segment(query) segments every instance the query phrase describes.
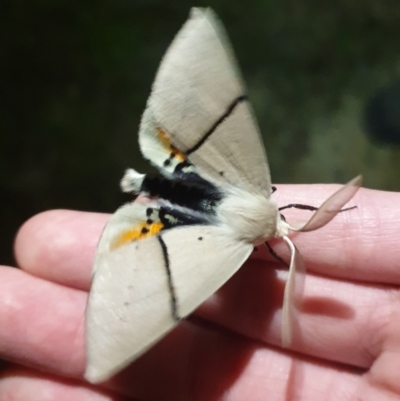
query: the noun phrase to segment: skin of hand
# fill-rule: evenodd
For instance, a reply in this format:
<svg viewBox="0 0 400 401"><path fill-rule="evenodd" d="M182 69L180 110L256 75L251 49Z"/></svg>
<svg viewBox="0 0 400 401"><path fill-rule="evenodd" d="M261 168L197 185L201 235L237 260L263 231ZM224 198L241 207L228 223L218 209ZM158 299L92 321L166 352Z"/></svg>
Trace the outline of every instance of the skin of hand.
<svg viewBox="0 0 400 401"><path fill-rule="evenodd" d="M291 235L303 258L308 271L293 347L285 350L280 347L281 308L286 271L263 248L259 248L232 279L167 336L126 369L108 381L97 386L86 383L83 378L85 362L84 337L84 314L96 244L109 215L62 210L44 212L32 218L22 226L15 240L15 254L19 269L2 266L0 270L0 356L4 361L0 375L0 399L18 401L80 400L85 401L124 400L172 400L176 401L203 400L211 401L338 400L388 401L400 399L400 194L361 189L348 206L357 205L356 209L341 213L328 225L314 232ZM273 196L280 206L294 202L318 205L338 188L334 185L281 185ZM288 210L285 214L288 221L307 218L309 211ZM287 260L288 251L280 239L270 242L276 252Z"/></svg>

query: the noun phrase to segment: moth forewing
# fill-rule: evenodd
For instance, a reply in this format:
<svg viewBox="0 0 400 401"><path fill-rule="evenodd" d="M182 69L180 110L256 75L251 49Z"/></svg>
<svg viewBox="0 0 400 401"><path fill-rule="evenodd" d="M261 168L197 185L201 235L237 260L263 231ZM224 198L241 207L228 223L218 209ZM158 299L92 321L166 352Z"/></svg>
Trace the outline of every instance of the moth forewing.
<svg viewBox="0 0 400 401"><path fill-rule="evenodd" d="M167 51L160 65L143 117L139 133L139 140L142 152L150 161L168 174L177 174L170 168L179 169L179 163L190 163L194 165L198 174L219 187L234 186L252 192L257 191L267 196L271 194L270 173L258 126L253 114L239 70L223 28L211 10L193 9L189 19L179 32ZM172 159L164 154L172 151L176 157Z"/></svg>

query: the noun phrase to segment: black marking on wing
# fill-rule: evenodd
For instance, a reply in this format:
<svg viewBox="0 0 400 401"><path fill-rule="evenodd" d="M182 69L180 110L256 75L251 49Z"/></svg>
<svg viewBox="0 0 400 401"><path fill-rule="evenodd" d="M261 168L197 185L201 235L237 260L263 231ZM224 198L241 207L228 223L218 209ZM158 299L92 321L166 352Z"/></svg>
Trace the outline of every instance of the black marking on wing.
<svg viewBox="0 0 400 401"><path fill-rule="evenodd" d="M177 298L174 285L171 271L170 266L170 262L167 247L163 239L160 235L157 235L157 238L160 244L162 250L167 277L168 284L168 288L170 295L171 309L171 313L174 320L178 322L181 319L178 313L178 309Z"/></svg>
<svg viewBox="0 0 400 401"><path fill-rule="evenodd" d="M159 210L159 219L162 223L164 227L163 230L168 229L180 226L195 225L206 225L210 223L210 220L206 214L203 215L195 214L189 210L185 211L180 210L176 209L172 206L170 207L166 206L162 206Z"/></svg>
<svg viewBox="0 0 400 401"><path fill-rule="evenodd" d="M203 183L205 180L201 177L195 172L194 173L195 168L193 164L187 159L177 164L174 170L173 175L178 179L184 180L186 181Z"/></svg>
<svg viewBox="0 0 400 401"><path fill-rule="evenodd" d="M217 120L197 143L192 148L188 149L185 153L187 156L199 149L218 127L219 125L223 123L225 119L229 117L229 115L233 112L237 105L246 100L247 100L247 96L246 95L242 95L242 96L237 97L228 107L224 114Z"/></svg>

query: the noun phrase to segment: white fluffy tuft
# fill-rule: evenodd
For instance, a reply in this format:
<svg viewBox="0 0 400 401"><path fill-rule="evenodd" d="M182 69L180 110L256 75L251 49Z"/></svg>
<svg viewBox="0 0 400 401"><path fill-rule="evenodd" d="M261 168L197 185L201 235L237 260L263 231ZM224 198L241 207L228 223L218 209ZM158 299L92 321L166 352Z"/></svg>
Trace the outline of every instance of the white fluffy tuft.
<svg viewBox="0 0 400 401"><path fill-rule="evenodd" d="M136 170L132 169L127 169L120 183L120 186L123 192L128 193L138 193L141 191L141 187L145 176L146 175L138 173Z"/></svg>

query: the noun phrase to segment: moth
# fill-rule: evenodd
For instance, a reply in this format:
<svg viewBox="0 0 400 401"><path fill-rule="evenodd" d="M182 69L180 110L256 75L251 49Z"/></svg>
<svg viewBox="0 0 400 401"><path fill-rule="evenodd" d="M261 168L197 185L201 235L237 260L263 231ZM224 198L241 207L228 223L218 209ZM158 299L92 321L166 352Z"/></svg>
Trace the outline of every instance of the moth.
<svg viewBox="0 0 400 401"><path fill-rule="evenodd" d="M98 245L86 314L86 336L87 364L85 377L92 383L103 381L119 371L146 351L218 289L241 267L256 246L274 238L281 237L289 247L291 255L288 278L285 289L282 317L282 344L289 347L293 335L292 328L298 273L303 271L303 262L296 248L288 236L290 230L307 231L318 229L330 221L354 195L361 184L361 177L357 177L330 197L305 223L290 225L285 221L273 199L269 168L256 122L232 52L222 26L211 9L192 9L190 16L173 41L161 62L140 125L139 142L142 153L162 174L158 176L141 174L132 169L127 170L121 182L123 191L144 196L119 208L107 223Z"/></svg>

